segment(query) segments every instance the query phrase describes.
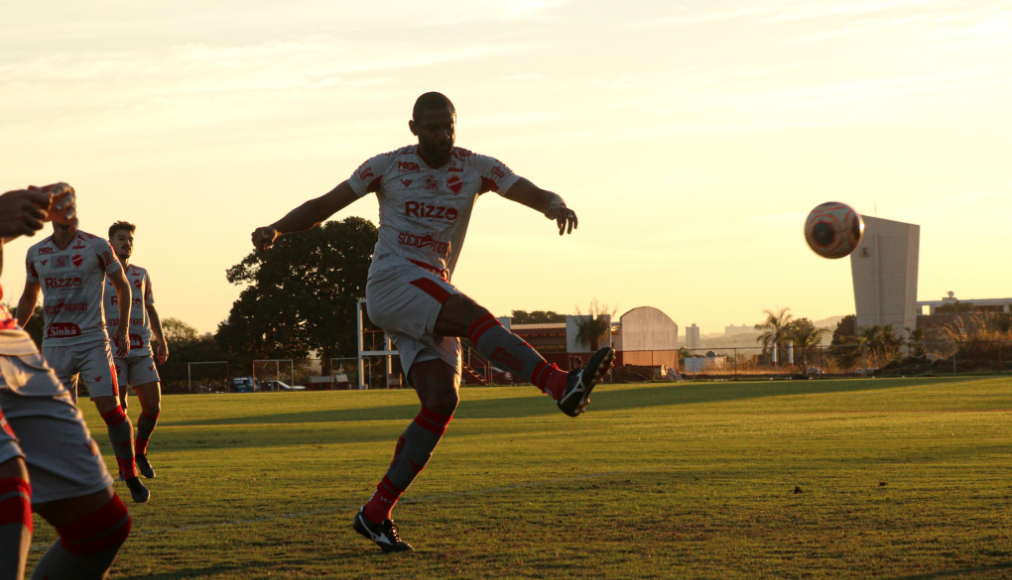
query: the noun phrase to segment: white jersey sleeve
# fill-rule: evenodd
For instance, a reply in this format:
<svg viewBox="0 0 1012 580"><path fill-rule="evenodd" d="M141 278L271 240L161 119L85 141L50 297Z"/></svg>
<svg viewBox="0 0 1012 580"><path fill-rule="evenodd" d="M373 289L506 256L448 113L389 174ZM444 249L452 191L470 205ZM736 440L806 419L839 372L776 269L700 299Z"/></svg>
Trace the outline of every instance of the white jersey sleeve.
<svg viewBox="0 0 1012 580"><path fill-rule="evenodd" d="M93 250L98 257L99 264L107 275L122 269L122 265L116 257L109 242L101 238L94 237L88 240L88 244L91 245Z"/></svg>
<svg viewBox="0 0 1012 580"><path fill-rule="evenodd" d="M145 271L144 278L145 292L143 297L145 306L149 306L154 304L154 300L153 293L150 276L146 270Z"/></svg>
<svg viewBox="0 0 1012 580"><path fill-rule="evenodd" d="M35 266L34 262L36 247L32 246L27 252L26 261L26 282L39 282L39 275Z"/></svg>
<svg viewBox="0 0 1012 580"><path fill-rule="evenodd" d="M378 155L371 158L358 167L348 180L350 186L358 197L362 197L370 193L376 193L380 187L384 173L389 169L395 158L395 152L391 152Z"/></svg>
<svg viewBox="0 0 1012 580"><path fill-rule="evenodd" d="M481 178L482 185L481 194L490 191L503 195L521 178L496 158L490 156L472 153L467 159L473 169Z"/></svg>

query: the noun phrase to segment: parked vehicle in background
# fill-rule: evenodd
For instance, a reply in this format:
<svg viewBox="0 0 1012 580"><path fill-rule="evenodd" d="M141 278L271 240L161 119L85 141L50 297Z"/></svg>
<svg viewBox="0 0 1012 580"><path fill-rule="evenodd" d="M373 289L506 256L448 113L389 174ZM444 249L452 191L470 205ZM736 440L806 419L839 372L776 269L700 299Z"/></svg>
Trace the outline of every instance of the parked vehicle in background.
<svg viewBox="0 0 1012 580"><path fill-rule="evenodd" d="M273 391L301 391L306 390L306 387L297 385L293 386L288 385L282 382L273 380L267 380L265 383L265 389Z"/></svg>
<svg viewBox="0 0 1012 580"><path fill-rule="evenodd" d="M238 393L249 393L261 390L259 383L254 377L238 377L232 379L230 391Z"/></svg>

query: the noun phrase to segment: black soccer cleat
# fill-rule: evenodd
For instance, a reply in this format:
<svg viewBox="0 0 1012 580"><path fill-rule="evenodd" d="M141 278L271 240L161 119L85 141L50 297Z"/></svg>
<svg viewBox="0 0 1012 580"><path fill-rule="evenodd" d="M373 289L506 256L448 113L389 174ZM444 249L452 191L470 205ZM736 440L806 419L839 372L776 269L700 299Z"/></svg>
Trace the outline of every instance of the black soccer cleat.
<svg viewBox="0 0 1012 580"><path fill-rule="evenodd" d="M413 547L400 539L397 527L390 518L380 523L373 523L364 516L364 507L355 516L353 520L353 527L360 535L378 544L384 553L413 551Z"/></svg>
<svg viewBox="0 0 1012 580"><path fill-rule="evenodd" d="M125 479L125 483L129 489L132 498L135 503L144 503L148 501L151 495L149 490L144 485L137 476Z"/></svg>
<svg viewBox="0 0 1012 580"><path fill-rule="evenodd" d="M155 471L151 465L145 454L137 454L135 458L136 464L140 473L147 479L152 479L156 477Z"/></svg>
<svg viewBox="0 0 1012 580"><path fill-rule="evenodd" d="M583 368L568 372L567 386L561 399L557 404L561 411L572 417L576 417L584 412L591 393L596 384L610 371L615 357L615 351L608 346L597 351Z"/></svg>

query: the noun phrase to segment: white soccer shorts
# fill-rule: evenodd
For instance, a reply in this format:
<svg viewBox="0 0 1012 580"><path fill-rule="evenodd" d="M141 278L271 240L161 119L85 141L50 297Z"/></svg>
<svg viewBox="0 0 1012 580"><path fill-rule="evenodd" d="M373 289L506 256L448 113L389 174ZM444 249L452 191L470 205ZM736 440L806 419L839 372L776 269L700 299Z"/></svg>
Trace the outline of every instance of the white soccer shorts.
<svg viewBox="0 0 1012 580"><path fill-rule="evenodd" d="M89 392L89 397L118 396L118 384L111 349L107 340L79 345L48 346L43 342L42 354L64 386L76 397L78 388L78 376Z"/></svg>

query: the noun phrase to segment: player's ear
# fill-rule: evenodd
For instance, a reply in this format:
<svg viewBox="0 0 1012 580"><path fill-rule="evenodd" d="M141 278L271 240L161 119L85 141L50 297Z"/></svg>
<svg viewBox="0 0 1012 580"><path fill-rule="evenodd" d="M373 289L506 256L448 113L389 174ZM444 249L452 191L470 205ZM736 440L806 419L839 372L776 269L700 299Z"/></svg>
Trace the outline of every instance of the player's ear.
<svg viewBox="0 0 1012 580"><path fill-rule="evenodd" d="M408 125L409 123L409 128L413 135L417 136L418 135L418 131L414 119L410 119Z"/></svg>

